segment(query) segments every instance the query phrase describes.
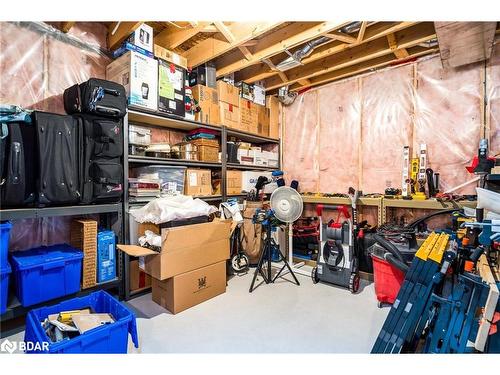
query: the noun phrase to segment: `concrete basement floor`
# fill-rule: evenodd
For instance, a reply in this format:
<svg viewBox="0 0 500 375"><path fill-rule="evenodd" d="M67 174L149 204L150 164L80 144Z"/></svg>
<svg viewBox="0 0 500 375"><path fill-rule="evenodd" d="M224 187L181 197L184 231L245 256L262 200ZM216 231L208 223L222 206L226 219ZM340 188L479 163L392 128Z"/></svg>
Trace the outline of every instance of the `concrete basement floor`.
<svg viewBox="0 0 500 375"><path fill-rule="evenodd" d="M362 280L360 292L354 296L346 289L323 284L313 284L310 277L298 275L300 287L282 278L270 285L261 284L252 294L248 292L254 269L249 274L229 279L226 293L180 313L175 316L152 301L150 293L133 299L126 303L136 312L140 348L136 349L129 340L129 353L369 353L383 323L389 311L389 307L378 308L373 284ZM24 331L9 337L10 340L23 340ZM285 279L290 279L290 275L285 275Z"/></svg>
<svg viewBox="0 0 500 375"><path fill-rule="evenodd" d="M362 281L360 294L353 295L348 290L324 284L313 284L309 277L298 275L300 287L282 278L271 285L261 284L251 295L248 291L254 268L250 273L240 277L236 276L229 279L226 293L205 302L178 314L174 315L152 301L149 293L127 302L136 311L140 345L140 349L135 349L131 344L129 352L152 353L317 353L369 353L390 308L378 308L373 283ZM290 275L284 277L289 279Z"/></svg>

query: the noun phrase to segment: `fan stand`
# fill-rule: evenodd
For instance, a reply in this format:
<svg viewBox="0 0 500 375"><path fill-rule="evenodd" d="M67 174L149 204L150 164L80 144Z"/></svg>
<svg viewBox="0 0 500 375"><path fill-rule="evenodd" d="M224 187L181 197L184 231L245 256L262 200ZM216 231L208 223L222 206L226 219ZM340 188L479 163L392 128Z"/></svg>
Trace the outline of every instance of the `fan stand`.
<svg viewBox="0 0 500 375"><path fill-rule="evenodd" d="M271 223L266 224L262 224L266 231L266 238L264 244L263 250L259 258L259 261L253 277L253 279L249 290L250 294L254 289L254 285L258 274L260 273L264 280L266 284L273 283L275 282L285 268L286 267L298 286L300 284L288 262L283 254L279 248L278 250L284 262L283 266L275 276L273 279L271 272L272 259L271 261L272 252ZM263 271L264 259L265 256L267 256L267 274Z"/></svg>

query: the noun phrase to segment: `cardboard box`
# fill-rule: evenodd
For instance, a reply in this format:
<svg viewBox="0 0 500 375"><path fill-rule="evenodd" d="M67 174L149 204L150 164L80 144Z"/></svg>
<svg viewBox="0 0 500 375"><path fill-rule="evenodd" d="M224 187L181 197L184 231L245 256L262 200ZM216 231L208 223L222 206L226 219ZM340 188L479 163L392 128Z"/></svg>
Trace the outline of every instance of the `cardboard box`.
<svg viewBox="0 0 500 375"><path fill-rule="evenodd" d="M201 303L218 295L225 293L226 289L226 261L222 261L188 272L173 277L163 281L153 279L152 286L152 300L174 314L178 313Z"/></svg>
<svg viewBox="0 0 500 375"><path fill-rule="evenodd" d="M253 99L254 103L263 106L267 105L266 104L265 89L262 87L257 85L253 85Z"/></svg>
<svg viewBox="0 0 500 375"><path fill-rule="evenodd" d="M142 270L140 269L139 264L139 260L131 260L129 263L129 281L130 291L134 291L146 288L152 286L152 280L151 276L147 274Z"/></svg>
<svg viewBox="0 0 500 375"><path fill-rule="evenodd" d="M253 165L254 161L254 157L253 155L251 156L249 152L250 150L240 148L238 151L237 157L239 162L244 165Z"/></svg>
<svg viewBox="0 0 500 375"><path fill-rule="evenodd" d="M158 58L158 111L173 114L184 118L185 112L185 82L186 70L183 68L174 64Z"/></svg>
<svg viewBox="0 0 500 375"><path fill-rule="evenodd" d="M239 130L248 131L246 132L256 133L258 126L258 110L256 105L251 101L241 98L240 97L239 104L240 115L239 120L240 118Z"/></svg>
<svg viewBox="0 0 500 375"><path fill-rule="evenodd" d="M201 169L187 168L185 177L184 192L185 195L200 196L205 196L212 195L211 176L211 170Z"/></svg>
<svg viewBox="0 0 500 375"><path fill-rule="evenodd" d="M161 230L162 242L162 247L159 253L149 249L136 245L117 245L118 248L131 256L139 257L144 256L144 269L146 273L159 280L163 280L190 271L218 262L224 261L229 258L230 253L229 246L229 239L231 231L231 221L214 220L213 222L189 225L171 228L165 228Z"/></svg>
<svg viewBox="0 0 500 375"><path fill-rule="evenodd" d="M187 59L184 57L176 53L165 48L155 44L154 47L154 56L161 59L179 66L185 69L189 68L188 67Z"/></svg>
<svg viewBox="0 0 500 375"><path fill-rule="evenodd" d="M128 96L128 104L137 106L156 111L158 107L157 105L158 99L158 64L157 60L148 57L140 53L132 51L129 51L112 62L106 68L106 79L112 81L122 84L125 88Z"/></svg>
<svg viewBox="0 0 500 375"><path fill-rule="evenodd" d="M196 121L208 124L217 125L220 123L220 118L219 103L218 94L217 90L206 86L201 85L197 85L192 88L193 97L201 108L200 112L196 113L195 117Z"/></svg>
<svg viewBox="0 0 500 375"><path fill-rule="evenodd" d="M232 170L227 170L226 173L226 188L227 194L231 195L234 194L241 194L242 190L242 171Z"/></svg>
<svg viewBox="0 0 500 375"><path fill-rule="evenodd" d="M266 96L266 106L269 111L269 138L280 139L280 103L277 97L273 96Z"/></svg>
<svg viewBox="0 0 500 375"><path fill-rule="evenodd" d="M239 89L232 85L225 82L219 80L217 82L217 86L219 101L229 104L231 104L237 108L239 104Z"/></svg>
<svg viewBox="0 0 500 375"><path fill-rule="evenodd" d="M239 82L235 85L240 88L239 89L240 97L242 98L253 102L254 97L253 94L253 85L243 82Z"/></svg>
<svg viewBox="0 0 500 375"><path fill-rule="evenodd" d="M124 54L128 51L133 51L138 52L151 58L154 58L154 54L151 52L135 45L127 41L125 41L122 45L115 50L113 51L112 55L113 59L116 59Z"/></svg>
<svg viewBox="0 0 500 375"><path fill-rule="evenodd" d="M266 164L270 167L274 167L278 168L279 164L279 155L277 152L263 151L263 157L267 158L268 164Z"/></svg>
<svg viewBox="0 0 500 375"><path fill-rule="evenodd" d="M248 192L252 189L254 189L257 182L259 176L264 176L268 178L268 179L272 179L272 172L262 171L242 171L242 191ZM272 193L278 187L276 182L273 182L265 185L264 190L265 193Z"/></svg>
<svg viewBox="0 0 500 375"><path fill-rule="evenodd" d="M220 124L232 128L238 129L239 125L239 113L240 115L239 107L232 104L229 104L225 102L219 101L220 117Z"/></svg>
<svg viewBox="0 0 500 375"><path fill-rule="evenodd" d="M269 135L269 128L270 124L269 113L268 109L264 106L258 105L256 105L258 109L258 122L257 133L258 135L268 137Z"/></svg>
<svg viewBox="0 0 500 375"><path fill-rule="evenodd" d="M147 24L143 23L129 36L127 40L131 43L143 49L148 51L153 52L153 28Z"/></svg>

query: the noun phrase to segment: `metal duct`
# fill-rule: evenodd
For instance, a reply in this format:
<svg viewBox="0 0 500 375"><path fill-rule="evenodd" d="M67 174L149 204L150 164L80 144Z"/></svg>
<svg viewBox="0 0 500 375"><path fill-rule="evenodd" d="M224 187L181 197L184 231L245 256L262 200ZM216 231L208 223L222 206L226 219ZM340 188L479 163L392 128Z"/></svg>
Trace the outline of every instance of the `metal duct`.
<svg viewBox="0 0 500 375"><path fill-rule="evenodd" d="M430 40L419 44L419 46L427 48L431 48L436 46L438 45L438 41L437 38L435 38Z"/></svg>
<svg viewBox="0 0 500 375"><path fill-rule="evenodd" d="M340 29L341 32L348 34L353 33L359 31L361 27L362 21L356 21L347 25Z"/></svg>
<svg viewBox="0 0 500 375"><path fill-rule="evenodd" d="M310 55L315 48L325 43L332 41L332 39L325 36L323 36L316 39L309 41L298 50L294 52L291 56L277 64L276 68L281 71L285 71L295 67L301 65L302 59Z"/></svg>

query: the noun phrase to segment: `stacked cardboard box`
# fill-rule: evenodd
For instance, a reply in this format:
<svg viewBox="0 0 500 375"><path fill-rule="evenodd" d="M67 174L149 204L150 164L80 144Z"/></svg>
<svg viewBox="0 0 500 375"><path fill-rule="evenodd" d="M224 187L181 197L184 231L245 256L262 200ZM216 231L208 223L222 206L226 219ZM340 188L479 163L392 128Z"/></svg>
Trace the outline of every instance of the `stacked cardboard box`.
<svg viewBox="0 0 500 375"><path fill-rule="evenodd" d="M90 288L96 285L97 259L97 221L88 219L72 220L70 232L70 243L72 247L82 250L84 255L82 266L82 289Z"/></svg>
<svg viewBox="0 0 500 375"><path fill-rule="evenodd" d="M251 101L241 98L239 100L240 116L240 120L237 129L248 132L252 133L256 133L258 128L258 106Z"/></svg>
<svg viewBox="0 0 500 375"><path fill-rule="evenodd" d="M280 103L277 97L273 96L266 96L266 106L269 110L269 138L280 139Z"/></svg>
<svg viewBox="0 0 500 375"><path fill-rule="evenodd" d="M238 128L239 124L240 117L239 104L239 95L238 88L225 82L221 81L217 81L217 88L219 100L220 118L220 123L230 128Z"/></svg>
<svg viewBox="0 0 500 375"><path fill-rule="evenodd" d="M195 116L195 120L206 124L217 125L220 123L219 99L217 90L206 86L201 85L197 85L192 88L193 98L195 99L201 110Z"/></svg>
<svg viewBox="0 0 500 375"><path fill-rule="evenodd" d="M152 250L135 245L118 245L119 249L132 256L140 257L144 256L144 271L152 277L152 300L159 304L175 314L225 292L226 286L226 260L230 257L229 242L231 227L231 221L222 221L217 219L212 222L162 229L162 247L159 253Z"/></svg>
<svg viewBox="0 0 500 375"><path fill-rule="evenodd" d="M269 111L265 106L257 105L258 109L258 118L257 131L256 133L261 136L268 137L269 137L269 126L270 124Z"/></svg>
<svg viewBox="0 0 500 375"><path fill-rule="evenodd" d="M185 69L187 69L188 65L187 60L186 58L174 52L155 44L154 47L154 56L161 59L179 66Z"/></svg>
<svg viewBox="0 0 500 375"><path fill-rule="evenodd" d="M184 195L201 196L207 196L212 195L211 172L210 170L202 169L186 168L186 178L184 186Z"/></svg>
<svg viewBox="0 0 500 375"><path fill-rule="evenodd" d="M227 170L226 175L226 190L228 195L241 194L242 190L242 171L232 170Z"/></svg>

